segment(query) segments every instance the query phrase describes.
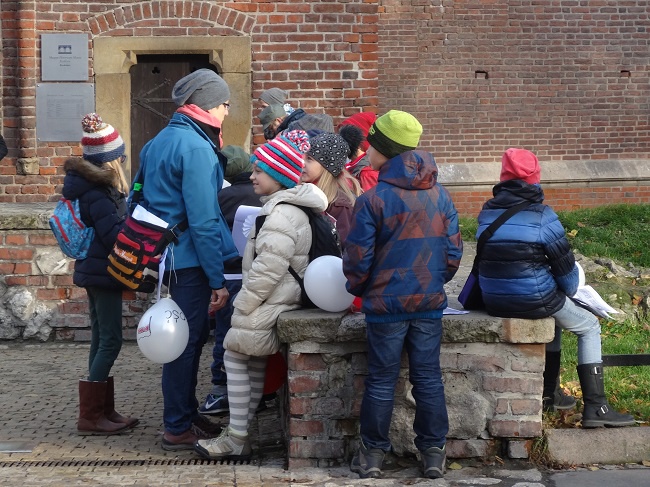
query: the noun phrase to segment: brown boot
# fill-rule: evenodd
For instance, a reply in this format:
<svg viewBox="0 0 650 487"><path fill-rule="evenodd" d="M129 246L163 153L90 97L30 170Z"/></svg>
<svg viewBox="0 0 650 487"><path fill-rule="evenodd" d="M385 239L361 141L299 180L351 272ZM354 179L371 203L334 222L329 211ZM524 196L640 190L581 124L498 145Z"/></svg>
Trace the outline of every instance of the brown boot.
<svg viewBox="0 0 650 487"><path fill-rule="evenodd" d="M94 434L109 435L117 434L127 429L125 424L116 423L107 419L104 414L104 407L106 394L107 382L100 382L81 380L79 382L79 394L80 410L78 422L78 433L81 435L90 435Z"/></svg>
<svg viewBox="0 0 650 487"><path fill-rule="evenodd" d="M139 422L138 418L125 417L115 411L114 404L114 381L112 376L107 378L106 394L104 408L104 414L107 419L115 423L125 424L127 428L134 428Z"/></svg>

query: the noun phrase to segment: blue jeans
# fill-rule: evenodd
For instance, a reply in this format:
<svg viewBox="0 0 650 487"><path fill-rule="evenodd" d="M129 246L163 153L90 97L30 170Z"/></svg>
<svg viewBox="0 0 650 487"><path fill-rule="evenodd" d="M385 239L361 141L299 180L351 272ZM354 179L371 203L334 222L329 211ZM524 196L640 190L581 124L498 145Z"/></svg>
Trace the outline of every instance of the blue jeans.
<svg viewBox="0 0 650 487"><path fill-rule="evenodd" d="M185 315L189 328L189 338L187 346L181 355L175 360L163 365L162 378L162 388L164 403L163 419L165 430L174 435L178 435L188 430L197 415L198 402L196 398L197 378L202 347L206 343L209 333L208 308L211 296L211 291L207 277L201 268L196 267L172 271L169 287L172 299L176 302ZM167 276L164 281L168 282Z"/></svg>
<svg viewBox="0 0 650 487"><path fill-rule="evenodd" d="M237 280L227 281L225 286L230 295L226 306L216 312L215 317L215 326L214 335L215 341L213 349L213 361L211 365L211 369L212 377L211 381L213 385L212 393L216 395L222 395L227 394L227 376L225 371L223 357L224 353L223 342L224 338L231 326L231 320L234 309L233 302L242 286L242 279Z"/></svg>
<svg viewBox="0 0 650 487"><path fill-rule="evenodd" d="M367 325L368 359L368 375L365 382L365 388L360 415L360 434L366 448L376 448L386 451L390 450L389 432L394 402L394 393L400 370L402 350L405 345L409 360L409 380L413 386L412 393L416 403L415 419L413 427L416 437L414 442L419 451L423 451L433 446L441 448L445 445L448 431L448 418L440 365L440 353L442 330L442 319L416 319L389 323L372 323Z"/></svg>
<svg viewBox="0 0 650 487"><path fill-rule="evenodd" d="M578 365L585 364L602 363L601 338L600 334L601 330L599 319L589 311L576 305L571 299L566 298L563 308L551 316L555 319L556 326L566 330L576 335L578 339L577 347L578 359Z"/></svg>

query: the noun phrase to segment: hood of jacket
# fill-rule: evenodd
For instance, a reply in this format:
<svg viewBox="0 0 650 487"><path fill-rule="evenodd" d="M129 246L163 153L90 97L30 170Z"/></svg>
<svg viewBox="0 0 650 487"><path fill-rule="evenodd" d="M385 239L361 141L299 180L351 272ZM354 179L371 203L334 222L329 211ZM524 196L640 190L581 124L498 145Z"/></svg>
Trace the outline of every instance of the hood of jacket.
<svg viewBox="0 0 650 487"><path fill-rule="evenodd" d="M378 180L405 189L415 189L419 190L432 188L437 183L438 169L433 156L429 152L418 150L414 150L405 152L387 161L380 169Z"/></svg>
<svg viewBox="0 0 650 487"><path fill-rule="evenodd" d="M112 171L101 168L81 158L75 158L66 160L64 166L65 174L62 194L65 198L72 199L77 199L84 194L98 186L112 187L114 175Z"/></svg>
<svg viewBox="0 0 650 487"><path fill-rule="evenodd" d="M516 205L524 201L529 201L533 203L543 203L544 199L544 195L542 187L537 184L529 184L521 180L509 180L498 184L493 187L493 192L494 198L490 199L484 204L483 209L506 209Z"/></svg>
<svg viewBox="0 0 650 487"><path fill-rule="evenodd" d="M289 203L312 208L319 212L325 211L329 203L326 196L321 189L311 183L303 183L292 188L279 191L271 195L261 197L260 199L263 204L263 208L261 214L269 214L276 205L282 203Z"/></svg>

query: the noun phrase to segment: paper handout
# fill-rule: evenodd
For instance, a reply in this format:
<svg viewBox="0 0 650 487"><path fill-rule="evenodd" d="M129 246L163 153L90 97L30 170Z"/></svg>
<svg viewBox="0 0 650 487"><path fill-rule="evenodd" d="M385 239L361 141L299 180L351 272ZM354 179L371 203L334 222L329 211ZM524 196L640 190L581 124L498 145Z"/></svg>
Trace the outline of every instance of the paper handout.
<svg viewBox="0 0 650 487"><path fill-rule="evenodd" d="M138 204L133 211L131 216L136 220L156 225L163 228L168 228L169 224L165 221L155 215L147 210L145 208Z"/></svg>
<svg viewBox="0 0 650 487"><path fill-rule="evenodd" d="M607 318L611 318L610 313L617 314L619 312L608 304L607 304L593 287L585 284L584 272L580 264L576 262L576 266L579 272L579 286L575 295L571 297L574 302L600 317Z"/></svg>

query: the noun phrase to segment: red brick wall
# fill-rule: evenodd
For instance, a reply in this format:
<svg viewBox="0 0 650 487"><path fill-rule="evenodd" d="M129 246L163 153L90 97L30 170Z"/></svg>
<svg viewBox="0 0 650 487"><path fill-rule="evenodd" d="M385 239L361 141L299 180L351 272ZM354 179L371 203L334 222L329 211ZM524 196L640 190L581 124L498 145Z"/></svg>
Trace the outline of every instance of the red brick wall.
<svg viewBox="0 0 650 487"><path fill-rule="evenodd" d="M381 110L401 108L412 112L424 125L423 146L432 150L440 163L498 161L505 148L514 146L525 147L535 151L541 160L650 158L650 127L648 113L650 46L649 25L650 3L646 1L607 1L471 0L385 0L380 2L379 57L379 102Z"/></svg>

